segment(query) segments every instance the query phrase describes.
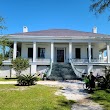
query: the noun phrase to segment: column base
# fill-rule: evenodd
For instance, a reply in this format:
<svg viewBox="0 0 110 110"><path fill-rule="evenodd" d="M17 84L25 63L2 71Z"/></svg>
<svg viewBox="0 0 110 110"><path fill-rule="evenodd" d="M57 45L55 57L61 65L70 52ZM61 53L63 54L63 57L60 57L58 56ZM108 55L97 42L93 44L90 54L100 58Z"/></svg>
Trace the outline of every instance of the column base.
<svg viewBox="0 0 110 110"><path fill-rule="evenodd" d="M31 64L31 75L32 75L36 74L37 70L37 65L33 64L32 66Z"/></svg>

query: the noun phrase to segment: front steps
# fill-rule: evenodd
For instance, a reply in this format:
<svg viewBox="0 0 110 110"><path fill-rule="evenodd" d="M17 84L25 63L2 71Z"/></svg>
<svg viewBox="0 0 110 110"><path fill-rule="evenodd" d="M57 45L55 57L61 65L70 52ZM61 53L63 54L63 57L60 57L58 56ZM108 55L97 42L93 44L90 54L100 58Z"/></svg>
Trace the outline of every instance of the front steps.
<svg viewBox="0 0 110 110"><path fill-rule="evenodd" d="M50 80L72 80L77 78L70 64L68 63L53 63L51 75L47 78Z"/></svg>

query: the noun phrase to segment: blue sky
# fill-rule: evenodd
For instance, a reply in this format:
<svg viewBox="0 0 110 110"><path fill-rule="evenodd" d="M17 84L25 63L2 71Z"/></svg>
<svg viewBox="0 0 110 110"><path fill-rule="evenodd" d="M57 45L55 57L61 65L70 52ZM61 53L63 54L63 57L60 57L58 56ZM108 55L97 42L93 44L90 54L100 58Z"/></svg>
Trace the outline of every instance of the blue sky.
<svg viewBox="0 0 110 110"><path fill-rule="evenodd" d="M27 26L30 32L31 31L41 30L48 29L53 29L60 28L77 30L91 32L93 26L97 26L98 30L98 33L110 34L110 21L108 21L108 18L107 18L109 14L107 11L103 14L96 17L93 13L89 11L89 7L91 3L91 0L0 0L0 16L4 17L5 19L6 24L5 24L8 28L5 32L4 30L4 34L8 34L13 33L22 32L22 28L23 26Z"/></svg>

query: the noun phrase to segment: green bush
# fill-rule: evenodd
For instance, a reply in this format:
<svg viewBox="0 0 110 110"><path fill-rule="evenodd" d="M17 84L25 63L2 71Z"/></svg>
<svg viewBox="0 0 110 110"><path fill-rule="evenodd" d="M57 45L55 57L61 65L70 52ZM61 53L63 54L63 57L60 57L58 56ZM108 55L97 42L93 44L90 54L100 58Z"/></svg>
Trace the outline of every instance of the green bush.
<svg viewBox="0 0 110 110"><path fill-rule="evenodd" d="M0 68L2 65L2 60L0 58Z"/></svg>
<svg viewBox="0 0 110 110"><path fill-rule="evenodd" d="M48 74L44 73L43 77L47 77L47 75Z"/></svg>
<svg viewBox="0 0 110 110"><path fill-rule="evenodd" d="M36 78L37 81L41 81L43 79L39 77Z"/></svg>
<svg viewBox="0 0 110 110"><path fill-rule="evenodd" d="M103 84L104 83L105 84L105 88L108 89L110 89L110 66L106 66L105 69L105 76Z"/></svg>
<svg viewBox="0 0 110 110"><path fill-rule="evenodd" d="M105 76L106 82L105 80L106 88L109 89L110 89L110 73L106 74L106 78Z"/></svg>
<svg viewBox="0 0 110 110"><path fill-rule="evenodd" d="M2 54L0 54L0 68L2 66L2 62L3 58Z"/></svg>
<svg viewBox="0 0 110 110"><path fill-rule="evenodd" d="M17 78L18 85L23 86L28 86L36 84L35 83L36 80L37 82L37 78L33 75L34 76L28 75L21 75L17 77L18 79Z"/></svg>
<svg viewBox="0 0 110 110"><path fill-rule="evenodd" d="M22 71L26 70L29 66L29 60L27 59L21 58L17 58L14 60L12 60L12 68L17 72L17 76L19 76Z"/></svg>

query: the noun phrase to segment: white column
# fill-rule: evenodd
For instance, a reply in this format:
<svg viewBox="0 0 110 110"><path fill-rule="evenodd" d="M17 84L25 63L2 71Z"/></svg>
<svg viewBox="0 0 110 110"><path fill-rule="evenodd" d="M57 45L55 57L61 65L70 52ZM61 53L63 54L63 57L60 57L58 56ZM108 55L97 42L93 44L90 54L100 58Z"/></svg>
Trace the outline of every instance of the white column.
<svg viewBox="0 0 110 110"><path fill-rule="evenodd" d="M36 42L33 42L33 62L37 61L36 60Z"/></svg>
<svg viewBox="0 0 110 110"><path fill-rule="evenodd" d="M37 65L35 64L31 64L31 75L34 75L36 73L37 69Z"/></svg>
<svg viewBox="0 0 110 110"><path fill-rule="evenodd" d="M52 64L54 61L54 44L55 43L51 42L51 58Z"/></svg>
<svg viewBox="0 0 110 110"><path fill-rule="evenodd" d="M89 63L91 62L91 43L88 43L88 51Z"/></svg>
<svg viewBox="0 0 110 110"><path fill-rule="evenodd" d="M109 54L110 56L109 51L110 47L108 43L107 44L107 63L109 63Z"/></svg>
<svg viewBox="0 0 110 110"><path fill-rule="evenodd" d="M69 43L69 63L72 58L72 43Z"/></svg>
<svg viewBox="0 0 110 110"><path fill-rule="evenodd" d="M15 40L13 47L13 59L16 59L17 53L17 42Z"/></svg>
<svg viewBox="0 0 110 110"><path fill-rule="evenodd" d="M104 51L102 51L102 61L104 61Z"/></svg>
<svg viewBox="0 0 110 110"><path fill-rule="evenodd" d="M104 52L103 50L101 54L103 60L104 57Z"/></svg>

